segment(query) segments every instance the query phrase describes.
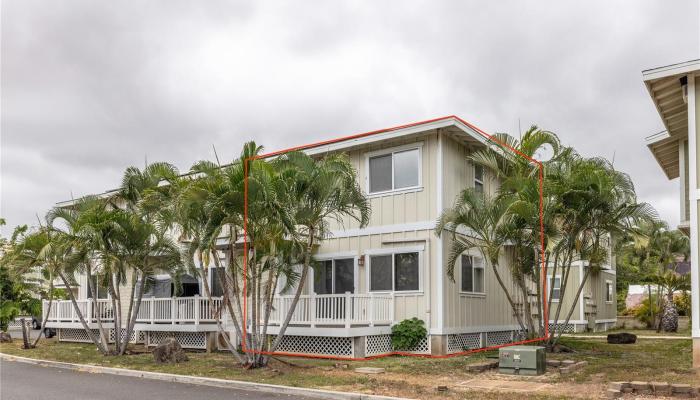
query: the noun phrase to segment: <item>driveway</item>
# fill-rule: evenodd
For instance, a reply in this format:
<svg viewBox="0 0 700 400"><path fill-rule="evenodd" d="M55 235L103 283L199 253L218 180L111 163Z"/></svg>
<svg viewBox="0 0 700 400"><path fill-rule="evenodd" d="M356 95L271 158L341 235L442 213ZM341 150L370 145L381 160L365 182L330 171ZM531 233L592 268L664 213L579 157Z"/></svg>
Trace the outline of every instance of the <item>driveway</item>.
<svg viewBox="0 0 700 400"><path fill-rule="evenodd" d="M247 399L254 400L304 399L297 396L278 395L239 390L212 387L112 375L82 372L2 360L0 364L0 399L5 400L49 399L54 400L97 400L147 399L188 400L198 399L217 400Z"/></svg>

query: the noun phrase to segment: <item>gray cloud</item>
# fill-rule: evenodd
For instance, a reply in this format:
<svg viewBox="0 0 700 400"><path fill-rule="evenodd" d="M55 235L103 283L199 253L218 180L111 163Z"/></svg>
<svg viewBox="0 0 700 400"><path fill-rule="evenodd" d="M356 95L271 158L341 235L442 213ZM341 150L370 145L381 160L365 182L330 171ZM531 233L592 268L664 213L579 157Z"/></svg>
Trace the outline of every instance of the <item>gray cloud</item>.
<svg viewBox="0 0 700 400"><path fill-rule="evenodd" d="M184 170L195 160L212 157L212 143L224 160L236 157L244 141L252 139L272 149L450 114L457 114L488 130L517 134L519 119L523 129L533 123L553 131L587 155L614 156L617 168L631 173L641 198L652 203L671 224L678 223L677 182L668 182L645 147L642 138L663 128L641 80L641 70L698 57L698 4L695 0L663 1L627 1L375 2L310 2L60 1L9 0L2 2L2 62L1 183L0 212L11 225L33 222L58 200L115 187L125 167L155 160L169 160Z"/></svg>

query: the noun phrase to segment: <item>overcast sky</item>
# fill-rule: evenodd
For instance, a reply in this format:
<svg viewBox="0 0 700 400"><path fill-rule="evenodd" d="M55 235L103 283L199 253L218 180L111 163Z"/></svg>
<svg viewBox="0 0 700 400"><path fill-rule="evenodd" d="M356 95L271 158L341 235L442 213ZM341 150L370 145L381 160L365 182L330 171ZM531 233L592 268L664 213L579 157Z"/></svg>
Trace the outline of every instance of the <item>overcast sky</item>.
<svg viewBox="0 0 700 400"><path fill-rule="evenodd" d="M643 138L664 128L642 81L641 70L700 57L698 0L618 1L424 1L368 2L152 1L54 1L2 0L1 75L1 213L10 226L33 223L58 201L115 188L125 167L158 160L170 161L184 171L196 160L213 157L212 143L222 159L233 160L246 140L254 139L271 150L455 113L489 132L518 133L518 120L524 129L533 123L553 131L584 154L614 158L616 168L631 173L641 199L650 202L674 227L679 218L678 180L668 182L644 144Z"/></svg>

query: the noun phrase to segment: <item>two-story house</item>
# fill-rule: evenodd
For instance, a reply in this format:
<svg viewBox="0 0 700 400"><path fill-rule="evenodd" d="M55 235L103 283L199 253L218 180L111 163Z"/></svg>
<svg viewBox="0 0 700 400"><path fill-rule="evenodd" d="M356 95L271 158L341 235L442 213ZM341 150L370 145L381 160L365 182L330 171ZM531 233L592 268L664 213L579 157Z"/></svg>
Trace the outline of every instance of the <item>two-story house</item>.
<svg viewBox="0 0 700 400"><path fill-rule="evenodd" d="M451 246L449 234L438 237L435 233L436 221L444 209L451 207L461 189L472 187L494 195L499 182L487 171L467 161L469 153L489 145L488 137L476 128L455 116L358 135L304 149L308 154L319 157L334 152L345 152L353 164L371 205L371 221L364 229L350 219L331 225L331 236L321 243L315 257L320 263L310 276L279 351L353 357L371 356L391 352L391 325L414 316L424 321L429 335L414 351L420 353L445 354L510 342L522 336L516 319L491 269L476 249L464 253L457 263L454 282L446 275L446 264ZM169 276L161 276L154 288L153 297L144 301L143 317L137 321L137 338L154 345L165 335L176 335L185 346L205 348L217 331L212 321L200 315L181 315L182 310L198 310L198 306L186 307L187 302L202 302L196 279L191 280L191 297L171 298ZM579 299L572 288L562 300L557 296L561 276L549 278L555 293L554 305L567 309L574 301L577 311L567 327L558 326L569 331L603 330L615 324L614 265L590 279ZM268 333L274 335L287 313L292 296L281 292L276 299ZM86 339L75 324L52 316L50 326L65 330L59 337L64 340ZM577 288L586 262L578 262L568 277ZM503 274L518 303L535 300L520 298L507 274Z"/></svg>

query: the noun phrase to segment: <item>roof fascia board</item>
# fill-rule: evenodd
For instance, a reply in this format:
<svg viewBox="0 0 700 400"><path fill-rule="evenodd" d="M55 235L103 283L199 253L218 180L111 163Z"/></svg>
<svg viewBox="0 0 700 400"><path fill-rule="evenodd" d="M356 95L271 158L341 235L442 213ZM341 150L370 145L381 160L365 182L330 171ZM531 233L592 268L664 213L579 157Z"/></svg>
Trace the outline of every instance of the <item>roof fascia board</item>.
<svg viewBox="0 0 700 400"><path fill-rule="evenodd" d="M486 145L486 140L483 136L454 118L449 117L443 119L400 129L357 138L340 141L330 144L322 145L304 150L308 155L313 155L342 150L352 147L360 146L401 137L436 129L452 126L457 127L482 143Z"/></svg>
<svg viewBox="0 0 700 400"><path fill-rule="evenodd" d="M700 71L700 60L692 60L681 63L642 71L642 74L645 82L647 82L662 78L669 77L676 75L685 74L692 72Z"/></svg>

